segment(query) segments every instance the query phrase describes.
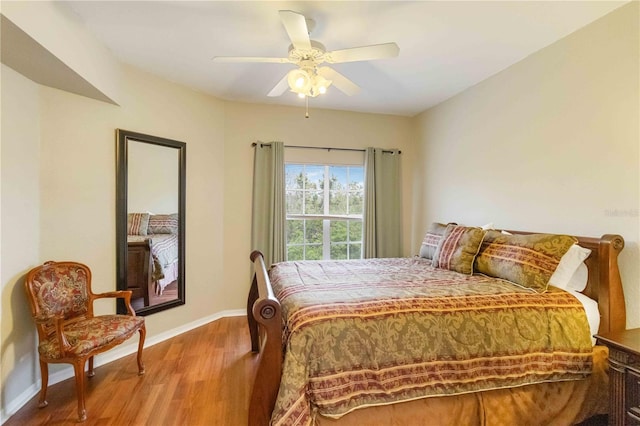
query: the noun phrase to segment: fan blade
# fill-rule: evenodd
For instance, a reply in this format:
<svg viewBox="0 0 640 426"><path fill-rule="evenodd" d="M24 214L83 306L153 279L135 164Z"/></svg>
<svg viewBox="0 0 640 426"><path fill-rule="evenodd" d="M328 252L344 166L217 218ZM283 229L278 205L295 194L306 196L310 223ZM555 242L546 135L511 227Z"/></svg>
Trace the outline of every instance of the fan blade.
<svg viewBox="0 0 640 426"><path fill-rule="evenodd" d="M289 88L288 81L288 74L285 74L285 75L268 94L267 96L272 97L276 97L280 96Z"/></svg>
<svg viewBox="0 0 640 426"><path fill-rule="evenodd" d="M396 43L386 43L384 44L372 45L339 50L328 52L325 57L326 62L331 63L339 63L371 60L395 57L399 55L399 48Z"/></svg>
<svg viewBox="0 0 640 426"><path fill-rule="evenodd" d="M288 10L281 10L279 12L282 22L293 45L296 49L311 50L311 45L306 21L304 16L298 13Z"/></svg>
<svg viewBox="0 0 640 426"><path fill-rule="evenodd" d="M219 56L212 59L214 62L225 63L242 63L246 62L255 63L288 63L290 62L288 58L283 58L261 57L233 57Z"/></svg>
<svg viewBox="0 0 640 426"><path fill-rule="evenodd" d="M358 93L361 88L344 76L333 69L328 67L318 67L318 73L327 80L331 80L333 85L341 91L350 96L354 95Z"/></svg>

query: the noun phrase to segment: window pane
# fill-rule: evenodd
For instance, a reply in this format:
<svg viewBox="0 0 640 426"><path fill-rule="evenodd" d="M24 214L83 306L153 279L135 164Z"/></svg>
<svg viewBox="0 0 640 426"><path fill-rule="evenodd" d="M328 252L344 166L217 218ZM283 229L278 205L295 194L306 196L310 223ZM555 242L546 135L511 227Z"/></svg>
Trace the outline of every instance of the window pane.
<svg viewBox="0 0 640 426"><path fill-rule="evenodd" d="M359 192L351 192L349 195L349 209L348 213L352 215L357 214L363 214L363 205L364 199L363 191Z"/></svg>
<svg viewBox="0 0 640 426"><path fill-rule="evenodd" d="M324 214L324 206L323 193L320 191L305 191L305 208L304 214Z"/></svg>
<svg viewBox="0 0 640 426"><path fill-rule="evenodd" d="M304 260L304 251L303 246L291 246L287 247L287 260L291 261L300 260Z"/></svg>
<svg viewBox="0 0 640 426"><path fill-rule="evenodd" d="M348 259L347 252L347 245L345 244L331 244L330 249L330 259L335 260Z"/></svg>
<svg viewBox="0 0 640 426"><path fill-rule="evenodd" d="M330 221L330 242L347 242L347 222L339 220L338 221L334 220L335 221Z"/></svg>
<svg viewBox="0 0 640 426"><path fill-rule="evenodd" d="M303 202L302 204L303 198L303 191L292 191L288 190L290 191L286 191L286 210L287 214L303 214Z"/></svg>
<svg viewBox="0 0 640 426"><path fill-rule="evenodd" d="M305 244L314 243L318 243L322 244L323 240L323 233L322 220L306 220L305 231Z"/></svg>
<svg viewBox="0 0 640 426"><path fill-rule="evenodd" d="M347 171L348 167L340 166L330 166L329 168L330 184L330 188L328 189L334 190L347 189Z"/></svg>
<svg viewBox="0 0 640 426"><path fill-rule="evenodd" d="M306 254L305 259L308 260L322 260L323 258L323 250L322 245L307 245L306 248Z"/></svg>
<svg viewBox="0 0 640 426"><path fill-rule="evenodd" d="M307 165L305 166L306 178L306 184L305 189L321 189L323 185L324 179L324 166Z"/></svg>
<svg viewBox="0 0 640 426"><path fill-rule="evenodd" d="M343 166L296 164L285 164L286 194L286 215L317 216L321 219L306 219L302 217L287 219L286 235L288 260L321 260L326 253L331 259L360 259L362 251L362 220L337 220L323 219L326 214L362 216L364 191L364 168L360 166ZM325 179L329 187L325 189ZM324 235L325 229L330 235ZM329 227L324 226L326 220Z"/></svg>
<svg viewBox="0 0 640 426"><path fill-rule="evenodd" d="M304 168L302 165L292 164L285 164L285 179L286 189L303 189L304 177Z"/></svg>
<svg viewBox="0 0 640 426"><path fill-rule="evenodd" d="M349 167L349 190L364 190L364 167Z"/></svg>
<svg viewBox="0 0 640 426"><path fill-rule="evenodd" d="M347 214L347 193L343 191L334 191L330 191L330 195L329 214Z"/></svg>
<svg viewBox="0 0 640 426"><path fill-rule="evenodd" d="M286 233L287 240L287 244L302 244L304 241L304 224L302 220L287 220L287 235Z"/></svg>
<svg viewBox="0 0 640 426"><path fill-rule="evenodd" d="M357 221L353 220L349 222L349 241L351 242L355 242L362 241L362 221Z"/></svg>
<svg viewBox="0 0 640 426"><path fill-rule="evenodd" d="M361 248L361 244L359 243L357 244L349 244L349 259L361 259L362 257Z"/></svg>

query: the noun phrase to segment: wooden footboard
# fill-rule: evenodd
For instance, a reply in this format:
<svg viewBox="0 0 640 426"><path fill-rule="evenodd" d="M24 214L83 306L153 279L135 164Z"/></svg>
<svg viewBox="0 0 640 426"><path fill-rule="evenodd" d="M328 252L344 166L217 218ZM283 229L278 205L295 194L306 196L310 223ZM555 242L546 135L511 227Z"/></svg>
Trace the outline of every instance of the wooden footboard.
<svg viewBox="0 0 640 426"><path fill-rule="evenodd" d="M255 273L248 298L247 309L247 315L251 337L252 351L257 352L260 359L251 397L249 409L249 425L261 426L268 425L274 408L281 378L283 359L282 345L283 339L282 335L283 329L281 306L274 294L264 262L263 254L259 251L252 251L250 258L254 265Z"/></svg>
<svg viewBox="0 0 640 426"><path fill-rule="evenodd" d="M144 241L128 242L127 259L127 289L132 291L132 299L143 298L145 307L150 305L150 298L154 290L153 283L151 279L152 265L151 249L149 240Z"/></svg>

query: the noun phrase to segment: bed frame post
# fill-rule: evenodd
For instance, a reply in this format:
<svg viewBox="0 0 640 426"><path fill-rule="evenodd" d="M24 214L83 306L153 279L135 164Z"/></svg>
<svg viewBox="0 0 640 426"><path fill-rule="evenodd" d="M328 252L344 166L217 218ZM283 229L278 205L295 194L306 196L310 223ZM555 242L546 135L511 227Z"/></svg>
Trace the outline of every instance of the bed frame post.
<svg viewBox="0 0 640 426"><path fill-rule="evenodd" d="M255 274L248 300L248 319L252 342L252 350L259 353L260 359L252 392L249 408L249 426L265 426L269 424L276 400L280 384L283 360L283 328L281 306L274 294L264 262L263 254L257 250L252 252L250 258L254 265Z"/></svg>
<svg viewBox="0 0 640 426"><path fill-rule="evenodd" d="M598 251L600 268L599 272L600 276L600 284L598 298L601 316L600 333L607 333L626 329L626 311L622 284L617 259L619 254L624 247L624 240L620 235L606 234L601 237Z"/></svg>
<svg viewBox="0 0 640 426"><path fill-rule="evenodd" d="M259 346L259 335L258 324L253 314L253 306L256 301L258 297L257 279L255 273L254 275L248 296L247 305L247 314L248 326L250 334L251 344L251 351L254 353L258 353L260 349Z"/></svg>

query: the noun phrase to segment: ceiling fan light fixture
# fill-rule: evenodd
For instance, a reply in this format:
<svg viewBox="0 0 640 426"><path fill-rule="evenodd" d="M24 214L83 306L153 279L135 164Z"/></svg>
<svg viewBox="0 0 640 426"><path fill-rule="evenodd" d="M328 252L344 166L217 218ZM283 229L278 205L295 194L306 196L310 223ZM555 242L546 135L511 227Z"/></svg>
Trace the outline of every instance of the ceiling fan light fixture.
<svg viewBox="0 0 640 426"><path fill-rule="evenodd" d="M296 93L301 93L305 94L310 90L312 82L311 81L311 76L306 70L298 68L290 71L287 78L289 86L292 91Z"/></svg>
<svg viewBox="0 0 640 426"><path fill-rule="evenodd" d="M318 74L317 73L314 77L313 83L314 91L318 94L324 94L326 93L328 88L332 83L332 81L326 79L322 76Z"/></svg>

